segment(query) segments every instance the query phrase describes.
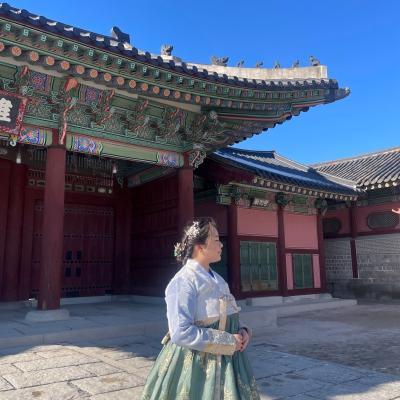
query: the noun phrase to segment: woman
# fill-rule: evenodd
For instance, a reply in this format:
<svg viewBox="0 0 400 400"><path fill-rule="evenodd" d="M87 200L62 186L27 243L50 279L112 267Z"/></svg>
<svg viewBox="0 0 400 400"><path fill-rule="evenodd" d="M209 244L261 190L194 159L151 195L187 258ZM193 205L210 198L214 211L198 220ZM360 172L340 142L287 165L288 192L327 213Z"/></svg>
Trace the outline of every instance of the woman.
<svg viewBox="0 0 400 400"><path fill-rule="evenodd" d="M255 379L244 351L250 341L251 331L240 324L238 314L239 310L227 284L222 277L210 268L210 264L221 260L222 243L220 242L216 225L212 218L201 218L194 221L185 228L182 241L175 246L175 254L178 260L182 262L183 266L166 287L167 314L169 331L163 341L164 345L148 377L142 396L142 400L260 400Z"/></svg>

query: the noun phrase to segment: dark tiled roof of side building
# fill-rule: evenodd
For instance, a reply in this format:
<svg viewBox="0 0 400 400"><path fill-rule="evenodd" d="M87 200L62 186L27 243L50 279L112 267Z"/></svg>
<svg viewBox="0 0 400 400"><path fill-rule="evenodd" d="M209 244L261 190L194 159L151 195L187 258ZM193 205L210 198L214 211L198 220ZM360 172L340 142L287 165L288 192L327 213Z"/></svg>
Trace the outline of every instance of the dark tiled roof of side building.
<svg viewBox="0 0 400 400"><path fill-rule="evenodd" d="M259 177L272 181L308 189L348 195L357 195L358 193L354 186L354 182L336 177L317 171L313 168L288 159L278 154L274 151L263 151L245 150L231 147L218 150L211 155L210 158L250 171Z"/></svg>
<svg viewBox="0 0 400 400"><path fill-rule="evenodd" d="M234 85L259 89L268 88L268 90L297 89L339 89L337 81L329 78L277 79L266 80L243 78L218 73L199 68L189 63L163 59L161 56L142 51L126 42L119 41L119 40L110 36L100 34L49 19L43 16L33 14L26 10L13 7L6 3L0 3L0 16L22 23L28 26L89 45L108 51L119 54L137 61L197 77L215 82L230 84ZM349 93L348 88L339 90L338 98L346 97Z"/></svg>
<svg viewBox="0 0 400 400"><path fill-rule="evenodd" d="M359 189L374 189L384 187L388 187L400 184L400 147L389 149L361 155L349 158L330 161L312 165L317 171L330 174L338 177L355 181Z"/></svg>

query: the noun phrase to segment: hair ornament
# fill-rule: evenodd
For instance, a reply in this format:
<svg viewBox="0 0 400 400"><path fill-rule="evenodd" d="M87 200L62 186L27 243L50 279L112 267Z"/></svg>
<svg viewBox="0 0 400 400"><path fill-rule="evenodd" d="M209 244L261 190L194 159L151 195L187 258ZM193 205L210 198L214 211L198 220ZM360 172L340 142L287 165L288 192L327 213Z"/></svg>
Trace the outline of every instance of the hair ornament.
<svg viewBox="0 0 400 400"><path fill-rule="evenodd" d="M199 221L195 221L187 230L186 233L185 231L187 238L191 240L195 239L199 236L200 232L200 225Z"/></svg>
<svg viewBox="0 0 400 400"><path fill-rule="evenodd" d="M182 258L180 257L182 257L183 249L182 243L179 243L179 242L175 244L174 249L174 257Z"/></svg>

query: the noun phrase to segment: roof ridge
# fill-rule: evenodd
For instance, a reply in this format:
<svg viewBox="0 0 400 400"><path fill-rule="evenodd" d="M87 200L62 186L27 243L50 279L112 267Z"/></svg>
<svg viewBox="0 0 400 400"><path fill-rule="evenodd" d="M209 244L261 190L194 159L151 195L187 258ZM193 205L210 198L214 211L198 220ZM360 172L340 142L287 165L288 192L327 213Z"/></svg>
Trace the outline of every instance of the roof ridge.
<svg viewBox="0 0 400 400"><path fill-rule="evenodd" d="M313 168L311 169L315 170L318 174L325 176L335 182L342 185L351 187L355 189L357 188L357 181L346 178L343 178L339 176L335 175L333 175L324 171L319 171Z"/></svg>
<svg viewBox="0 0 400 400"><path fill-rule="evenodd" d="M34 13L22 8L15 7L5 2L0 2L0 18L9 19L18 24L23 24L38 30L47 32L51 35L66 37L66 40L76 41L85 46L96 46L100 51L113 52L115 56L121 53L124 58L137 60L142 63L151 64L156 67L175 71L180 74L194 76L199 79L215 82L220 84L238 86L245 88L251 88L263 90L281 90L312 89L316 88L334 90L326 99L327 103L345 98L351 91L347 88L341 89L335 79L329 78L327 71L327 66L321 64L317 65L312 65L296 68L241 68L224 65L204 64L198 64L183 60L179 57L149 52L136 47L135 43L131 44L130 35L119 30L120 34L116 33L116 36L94 32L90 29L79 27ZM254 70L255 74L243 75L244 70ZM297 76L302 70L305 76ZM260 71L267 75L259 77Z"/></svg>
<svg viewBox="0 0 400 400"><path fill-rule="evenodd" d="M301 187L305 187L314 190L332 191L336 193L344 193L343 190L348 190L354 193L359 191L355 187L355 182L318 171L308 166L306 170L300 170L295 167L294 163L290 164L290 160L284 162L284 157L279 157L279 161L283 164L272 164L267 161L263 161L245 157L239 157L231 152L236 148L229 148L229 152L220 151L225 149L220 149L212 153L211 156L229 163L243 169L252 171L252 173L258 176L270 175L270 179L280 181L283 185L287 184ZM246 151L251 153L251 150Z"/></svg>
<svg viewBox="0 0 400 400"><path fill-rule="evenodd" d="M399 146L397 147L393 147L378 151L368 152L370 153L364 153L357 156L351 157L342 158L334 160L317 163L311 164L309 164L309 166L317 169L324 166L333 165L343 163L349 161L354 161L381 155L389 153L398 152L400 152L400 148Z"/></svg>
<svg viewBox="0 0 400 400"><path fill-rule="evenodd" d="M291 159L282 155L276 151L274 150L267 151L251 150L238 149L238 150L247 152L248 153L261 153L261 154L265 153L265 154L269 153L273 153L276 159L278 159L284 163L291 167L296 167L303 171L304 172L306 172L310 170L310 166ZM232 149L236 149L238 148L234 148Z"/></svg>
<svg viewBox="0 0 400 400"><path fill-rule="evenodd" d="M259 150L245 149L234 147L226 147L219 150L228 150L237 151L241 151L249 153L250 152L255 153L253 152L262 153L268 154L266 153L272 153L276 154L278 153L274 150Z"/></svg>

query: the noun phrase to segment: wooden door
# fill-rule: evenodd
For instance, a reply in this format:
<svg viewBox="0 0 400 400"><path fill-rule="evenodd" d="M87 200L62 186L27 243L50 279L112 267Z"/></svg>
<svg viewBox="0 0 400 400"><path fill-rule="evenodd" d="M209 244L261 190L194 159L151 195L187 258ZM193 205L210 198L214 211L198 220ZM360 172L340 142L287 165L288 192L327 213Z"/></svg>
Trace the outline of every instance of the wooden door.
<svg viewBox="0 0 400 400"><path fill-rule="evenodd" d="M62 297L91 296L112 293L113 250L114 238L114 212L112 207L71 204L65 204L63 256L62 278ZM34 248L32 262L31 289L31 296L37 296L39 286L40 266L41 227L43 203L39 202L35 207L33 238L34 242Z"/></svg>

